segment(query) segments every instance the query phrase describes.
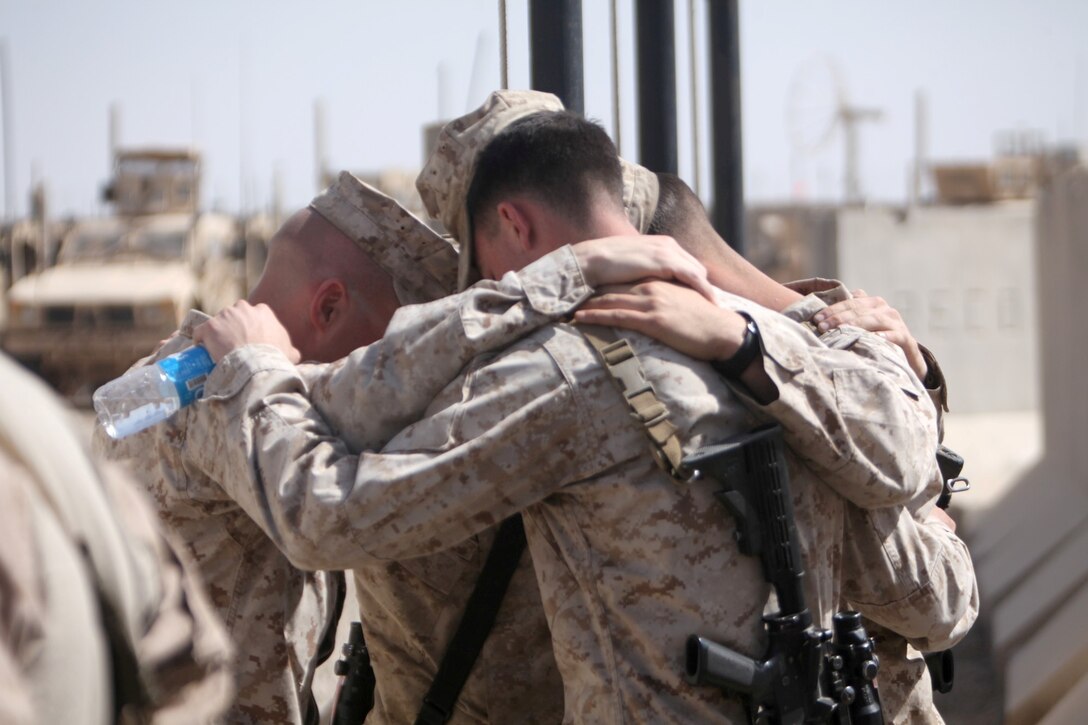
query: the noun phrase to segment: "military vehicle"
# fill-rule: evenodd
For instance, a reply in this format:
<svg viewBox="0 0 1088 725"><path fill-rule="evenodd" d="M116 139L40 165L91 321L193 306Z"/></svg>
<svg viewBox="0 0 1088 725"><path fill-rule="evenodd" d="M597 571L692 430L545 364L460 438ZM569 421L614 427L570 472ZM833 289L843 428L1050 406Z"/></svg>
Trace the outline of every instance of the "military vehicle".
<svg viewBox="0 0 1088 725"><path fill-rule="evenodd" d="M9 353L39 373L63 393L83 398L93 387L116 376L175 330L187 310L193 306L212 313L245 294L245 244L240 223L230 215L199 212L200 156L191 150L150 149L115 151L114 177L103 195L115 207L113 216L76 220L62 236L55 253L33 272L13 281L7 293L8 313L3 345Z"/></svg>

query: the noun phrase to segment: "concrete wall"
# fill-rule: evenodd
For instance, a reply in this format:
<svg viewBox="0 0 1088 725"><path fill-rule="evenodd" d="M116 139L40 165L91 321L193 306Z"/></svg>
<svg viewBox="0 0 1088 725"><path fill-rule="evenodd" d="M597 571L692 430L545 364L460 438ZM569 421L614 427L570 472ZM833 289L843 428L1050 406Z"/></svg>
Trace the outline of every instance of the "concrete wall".
<svg viewBox="0 0 1088 725"><path fill-rule="evenodd" d="M759 205L747 209L745 224L745 255L754 264L777 281L785 282L812 277L834 277L837 269L838 208L827 206Z"/></svg>
<svg viewBox="0 0 1088 725"><path fill-rule="evenodd" d="M834 247L818 246L816 254L778 253L776 259L811 265L795 277L818 272L818 250L833 248L837 267L826 273L873 294L881 294L901 311L915 335L936 352L951 384L947 442L966 457L966 470L976 489L954 504L963 533L970 543L982 594L982 614L1000 687L952 692L977 709L987 697L1003 698L1004 719L1012 725L1078 723L1088 720L1088 169L1077 169L1049 182L1037 200L961 207L920 207L907 213L893 209L837 209ZM807 236L794 231L786 237L795 244L804 244ZM802 217L778 212L778 216L792 222ZM778 221L767 230L791 229Z"/></svg>
<svg viewBox="0 0 1088 725"><path fill-rule="evenodd" d="M1033 201L958 207L919 207L907 213L887 208L839 210L838 218L838 277L850 285L884 297L899 310L917 338L935 352L950 382L951 406L959 413L1029 410L1038 406L1033 239Z"/></svg>
<svg viewBox="0 0 1088 725"><path fill-rule="evenodd" d="M1083 281L1088 269L1088 171L1079 168L1051 182L1038 199L1037 248L1039 335L1039 358L1042 375L1043 458L1038 465L1022 477L1005 498L982 517L972 548L984 603L992 613L993 646L1004 675L1005 710L1009 724L1084 722L1088 690L1088 445L1084 440L1088 426L1088 385L1085 381L1084 362L1088 357L1088 324L1083 320L1088 291Z"/></svg>

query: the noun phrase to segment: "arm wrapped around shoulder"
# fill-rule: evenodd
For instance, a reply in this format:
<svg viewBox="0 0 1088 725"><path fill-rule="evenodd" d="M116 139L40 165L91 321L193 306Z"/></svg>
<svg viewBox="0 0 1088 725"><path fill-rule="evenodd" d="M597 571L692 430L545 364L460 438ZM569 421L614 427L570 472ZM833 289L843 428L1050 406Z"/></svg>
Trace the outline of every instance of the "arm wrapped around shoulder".
<svg viewBox="0 0 1088 725"><path fill-rule="evenodd" d="M979 597L974 568L965 543L943 524L934 520L919 521L908 509L894 508L865 511L851 507L846 514L846 545L844 551L843 596L868 618L906 638L917 650L928 651L947 649L963 638L978 616Z"/></svg>

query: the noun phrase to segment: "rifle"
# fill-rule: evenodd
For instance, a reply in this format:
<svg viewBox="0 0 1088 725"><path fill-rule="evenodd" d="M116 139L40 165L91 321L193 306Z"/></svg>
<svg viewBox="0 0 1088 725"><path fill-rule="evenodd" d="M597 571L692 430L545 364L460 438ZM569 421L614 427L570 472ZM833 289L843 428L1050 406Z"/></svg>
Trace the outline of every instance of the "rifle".
<svg viewBox="0 0 1088 725"><path fill-rule="evenodd" d="M937 452L937 460L942 480L942 492L935 505L942 509L947 509L950 503L952 494L970 490L970 483L967 478L960 476L964 463L964 459L945 445L940 445ZM952 690L954 679L954 657L952 649L927 653L924 657L934 692L946 694Z"/></svg>
<svg viewBox="0 0 1088 725"><path fill-rule="evenodd" d="M334 666L335 674L343 678L336 693L336 700L332 718L333 725L360 725L374 706L374 692L376 681L365 642L360 622L351 622L348 642L344 644L342 649L343 659L337 660Z"/></svg>
<svg viewBox="0 0 1088 725"><path fill-rule="evenodd" d="M964 459L945 445L940 445L936 454L938 464L942 479L942 492L938 499L936 504L939 508L947 509L950 503L952 494L970 490L970 481L965 477L960 476L964 463Z"/></svg>
<svg viewBox="0 0 1088 725"><path fill-rule="evenodd" d="M751 722L778 724L811 723L884 723L874 679L879 665L856 612L836 614L834 632L816 628L804 600L802 563L797 537L780 426L770 424L719 445L701 449L684 459L684 467L695 472L692 478L709 477L723 486L714 495L735 518L740 552L760 558L765 579L775 588L780 611L762 618L768 634L768 646L762 661L747 657L709 639L693 635L686 641L686 681L697 685L710 684L744 696Z"/></svg>

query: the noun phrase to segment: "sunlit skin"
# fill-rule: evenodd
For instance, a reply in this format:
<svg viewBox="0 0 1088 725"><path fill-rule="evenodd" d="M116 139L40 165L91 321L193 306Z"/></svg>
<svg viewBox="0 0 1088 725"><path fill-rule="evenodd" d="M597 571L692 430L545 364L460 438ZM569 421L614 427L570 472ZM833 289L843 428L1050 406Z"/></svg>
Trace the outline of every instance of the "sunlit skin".
<svg viewBox="0 0 1088 725"><path fill-rule="evenodd" d="M332 361L379 338L398 304L391 281L359 248L318 215L305 210L290 219L272 241L266 270L248 301L240 301L195 330L194 337L217 362L232 350L247 344L267 344L279 348L292 363L301 360ZM668 278L691 286L709 297L713 295L704 266L667 236L645 237L630 232L627 236L588 240L571 247L589 287L650 277ZM366 290L365 296L352 290Z"/></svg>
<svg viewBox="0 0 1088 725"><path fill-rule="evenodd" d="M241 343L273 345L283 351L293 363L302 360L330 362L380 338L399 305L391 277L373 262L362 249L316 212L304 208L289 218L270 242L268 259L263 274L248 299L238 302L195 330L194 339L205 347L216 362Z"/></svg>
<svg viewBox="0 0 1088 725"><path fill-rule="evenodd" d="M565 243L588 237L638 234L621 207L603 193L589 200L587 218L576 221L543 201L527 195L508 195L482 214L474 235L475 250L481 271L486 277L497 278L508 271L522 267ZM687 320L688 325L712 320L712 329L685 330L667 340L660 334L654 336L688 355L702 354L706 358L728 359L738 350L744 339L747 321L737 313L719 308L707 298L676 286L674 291L678 296L689 292L700 299L708 314L698 320ZM757 358L741 375L741 380L758 400L767 403L777 398L777 391ZM575 318L598 324L613 324L606 319L610 311L601 305L601 299L608 300L605 294L589 313L603 319L586 319L580 310ZM628 314L626 327L639 331L646 323L646 318Z"/></svg>

